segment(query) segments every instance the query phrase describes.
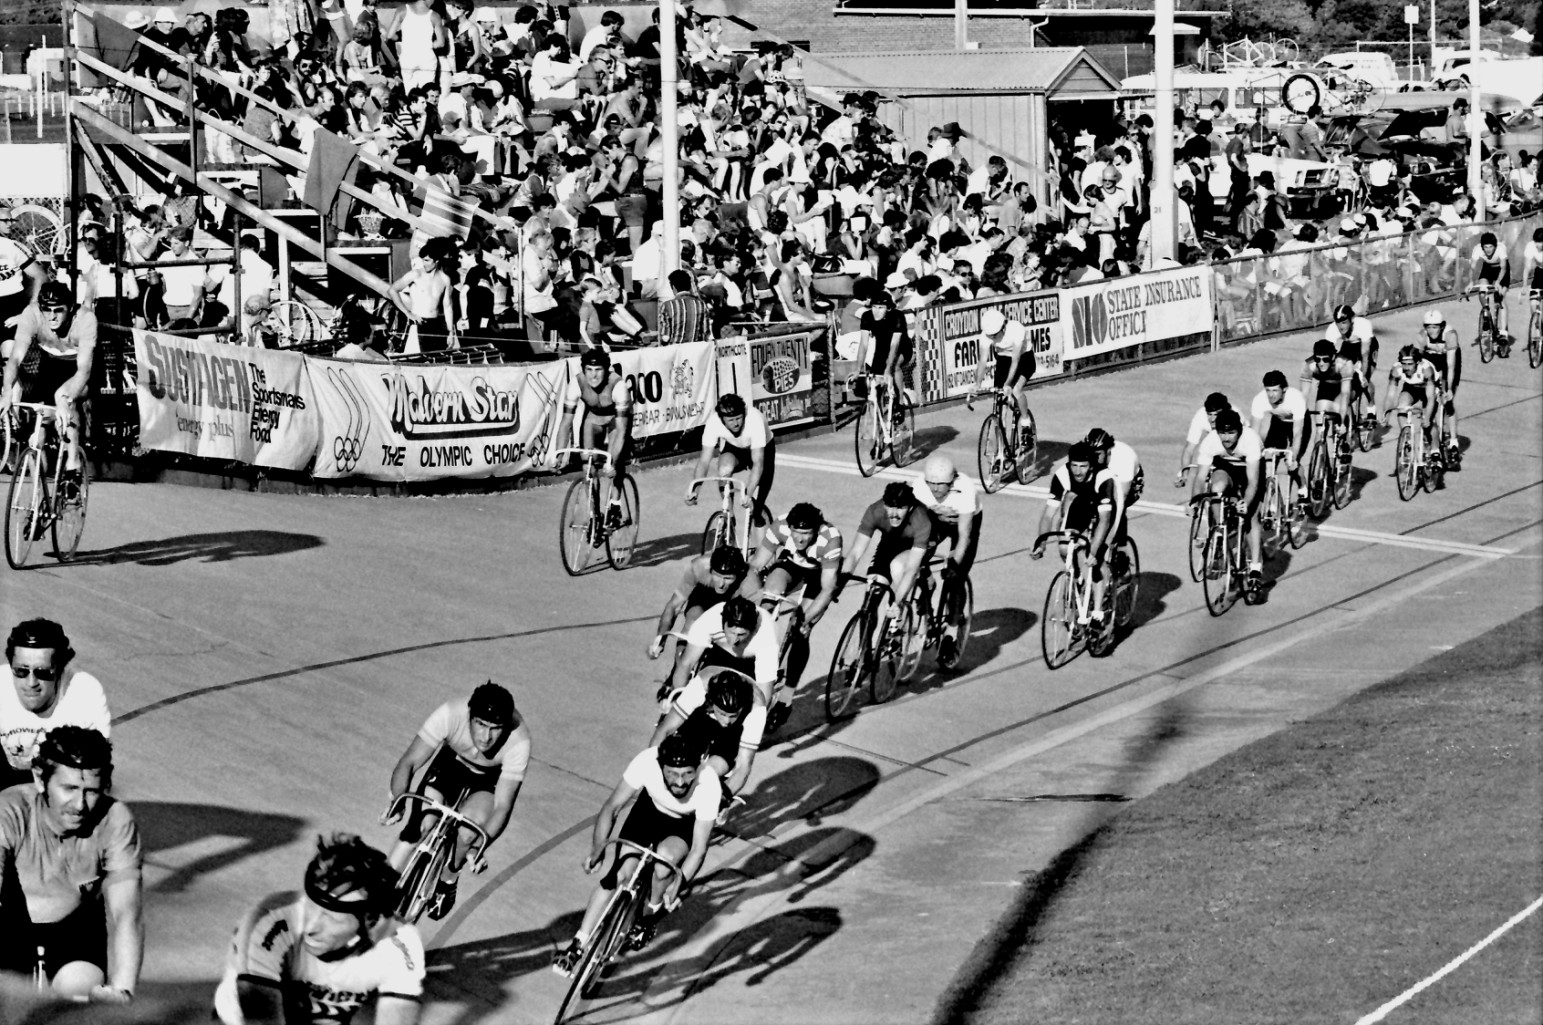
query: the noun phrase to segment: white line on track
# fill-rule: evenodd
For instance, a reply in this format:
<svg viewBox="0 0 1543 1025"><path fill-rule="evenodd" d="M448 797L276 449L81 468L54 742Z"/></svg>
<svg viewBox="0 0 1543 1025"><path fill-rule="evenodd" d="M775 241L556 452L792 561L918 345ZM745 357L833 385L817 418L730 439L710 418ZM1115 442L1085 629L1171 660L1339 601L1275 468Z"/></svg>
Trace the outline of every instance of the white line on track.
<svg viewBox="0 0 1543 1025"><path fill-rule="evenodd" d="M1373 1025L1382 1021L1391 1012L1459 967L1516 925L1538 910L1543 904L1543 897L1540 898L1505 922L1483 939L1433 974L1357 1021L1356 1025Z"/></svg>
<svg viewBox="0 0 1543 1025"><path fill-rule="evenodd" d="M1314 528L1319 536L1344 540L1414 549L1422 551L1489 559L1500 559L1515 553L1512 549L1335 526L1331 524L1319 524ZM779 466L860 476L858 469L850 463L839 460L780 454L776 457ZM1152 501L1144 496L1132 514L1152 514L1177 518L1187 518L1190 512L1186 506ZM1023 499L1047 499L1049 494L1048 488L1040 485L1009 484L996 494ZM909 480L915 477L916 470L889 468L880 469L875 476L884 479Z"/></svg>

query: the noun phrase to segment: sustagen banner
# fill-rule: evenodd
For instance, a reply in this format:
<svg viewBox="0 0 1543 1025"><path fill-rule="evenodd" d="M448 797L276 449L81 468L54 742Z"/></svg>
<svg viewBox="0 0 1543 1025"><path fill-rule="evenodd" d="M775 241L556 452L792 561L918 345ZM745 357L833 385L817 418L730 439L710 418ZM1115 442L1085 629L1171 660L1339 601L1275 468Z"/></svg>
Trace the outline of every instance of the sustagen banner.
<svg viewBox="0 0 1543 1025"><path fill-rule="evenodd" d="M306 357L296 353L241 347L135 329L133 333L137 363L136 393L140 425L139 443L145 448L275 468L303 470L318 446L318 426Z"/></svg>
<svg viewBox="0 0 1543 1025"><path fill-rule="evenodd" d="M1212 274L1209 266L1196 266L1110 279L1072 287L1062 290L1061 316L1066 360L1076 360L1153 341L1172 339L1209 331L1212 323Z"/></svg>
<svg viewBox="0 0 1543 1025"><path fill-rule="evenodd" d="M1062 374L1062 296L1053 290L977 300L935 309L941 353L941 379L933 388L924 383L923 403L967 395L973 387L983 352L980 318L987 309L1000 309L1008 320L1023 324L1027 330L1026 347L1032 348L1036 368L1032 379L1037 381ZM981 388L990 390L993 380L993 361L988 360L981 379Z"/></svg>
<svg viewBox="0 0 1543 1025"><path fill-rule="evenodd" d="M393 482L517 475L546 464L569 368L565 362L536 367L397 364L312 358L311 380L320 422L320 443L313 475L319 478L359 477Z"/></svg>

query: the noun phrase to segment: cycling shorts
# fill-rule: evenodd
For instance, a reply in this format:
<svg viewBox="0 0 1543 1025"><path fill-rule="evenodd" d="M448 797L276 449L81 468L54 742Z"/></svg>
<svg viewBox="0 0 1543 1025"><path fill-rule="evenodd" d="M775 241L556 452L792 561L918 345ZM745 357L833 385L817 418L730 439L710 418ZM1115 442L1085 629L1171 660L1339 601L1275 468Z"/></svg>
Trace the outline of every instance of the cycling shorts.
<svg viewBox="0 0 1543 1025"><path fill-rule="evenodd" d="M1315 401L1322 402L1328 402L1337 401L1342 391L1343 379L1337 380L1318 380L1315 396Z"/></svg>
<svg viewBox="0 0 1543 1025"><path fill-rule="evenodd" d="M818 591L822 574L821 566L809 566L801 565L784 554L780 554L768 570L767 575L776 570L781 570L788 576L789 582L784 592L790 599L801 595L807 597Z"/></svg>
<svg viewBox="0 0 1543 1025"><path fill-rule="evenodd" d="M107 930L104 905L100 897L88 897L62 920L50 923L30 923L24 913L15 915L0 939L0 969L24 976L31 976L37 964L38 948L43 948L43 969L51 980L65 964L78 961L95 965L107 974Z"/></svg>
<svg viewBox="0 0 1543 1025"><path fill-rule="evenodd" d="M1218 457L1213 460L1212 469L1213 473L1218 471L1227 475L1228 485L1224 493L1227 497L1236 498L1242 497L1246 490L1248 477L1246 464L1232 462Z"/></svg>
<svg viewBox="0 0 1543 1025"><path fill-rule="evenodd" d="M75 360L43 355L37 362L36 369L21 382L21 401L51 405L55 403L55 396L60 387L72 378L77 371L78 366Z"/></svg>
<svg viewBox="0 0 1543 1025"><path fill-rule="evenodd" d="M453 807L459 806L470 794L478 792L492 793L495 789L500 769L494 768L485 769L471 765L458 757L450 747L442 745L430 761L416 791L420 794L431 788L440 794L442 802ZM422 820L425 814L421 805L415 804L399 836L404 843L416 843L421 837Z"/></svg>
<svg viewBox="0 0 1543 1025"><path fill-rule="evenodd" d="M617 838L632 842L655 851L661 841L669 837L677 837L690 847L695 826L695 817L680 817L668 815L659 810L646 790L640 790ZM624 856L617 856L599 884L606 890L615 889L618 869Z"/></svg>
<svg viewBox="0 0 1543 1025"><path fill-rule="evenodd" d="M1272 417L1270 427L1263 440L1263 447L1287 450L1291 449L1292 445L1293 423Z"/></svg>
<svg viewBox="0 0 1543 1025"><path fill-rule="evenodd" d="M754 499L754 512L760 517L766 510L766 500L771 489L775 471L775 444L769 441L763 452L763 463L762 472ZM750 450L733 447L725 447L721 453L734 459L732 467L725 476L743 471L748 472L752 466Z"/></svg>
<svg viewBox="0 0 1543 1025"><path fill-rule="evenodd" d="M1509 261L1496 264L1481 263L1478 269L1477 280L1492 284L1499 288L1504 289L1509 287L1510 281Z"/></svg>
<svg viewBox="0 0 1543 1025"><path fill-rule="evenodd" d="M1008 375L1012 365L1012 357L998 354L994 358L993 383L994 388L1000 388L1015 384L1020 381L1026 382L1031 379L1033 366L1027 354L1020 360L1018 373L1010 380Z"/></svg>

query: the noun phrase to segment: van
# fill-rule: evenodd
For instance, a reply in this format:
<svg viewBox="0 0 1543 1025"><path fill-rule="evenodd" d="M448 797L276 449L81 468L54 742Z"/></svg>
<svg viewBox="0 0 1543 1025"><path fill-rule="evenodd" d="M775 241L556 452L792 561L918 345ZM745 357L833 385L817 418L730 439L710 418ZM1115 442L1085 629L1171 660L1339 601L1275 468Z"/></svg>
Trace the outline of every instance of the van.
<svg viewBox="0 0 1543 1025"><path fill-rule="evenodd" d="M1310 70L1326 78L1333 78L1336 71L1344 72L1373 86L1384 88L1397 88L1400 84L1396 67L1390 55L1382 52L1351 51L1324 55Z"/></svg>

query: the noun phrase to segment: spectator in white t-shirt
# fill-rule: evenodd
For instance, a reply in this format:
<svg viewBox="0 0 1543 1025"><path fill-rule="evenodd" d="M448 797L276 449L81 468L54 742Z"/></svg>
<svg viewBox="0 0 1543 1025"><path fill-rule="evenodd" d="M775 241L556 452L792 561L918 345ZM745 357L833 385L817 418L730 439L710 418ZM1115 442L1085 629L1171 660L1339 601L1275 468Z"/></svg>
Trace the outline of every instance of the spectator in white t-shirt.
<svg viewBox="0 0 1543 1025"><path fill-rule="evenodd" d="M43 734L61 725L73 725L95 729L108 737L111 718L102 685L94 676L70 666L75 654L60 624L42 618L23 621L14 627L7 638L5 652L11 673L11 687L0 686L0 747L4 750L5 764L0 767L0 788L32 783L32 760Z"/></svg>

